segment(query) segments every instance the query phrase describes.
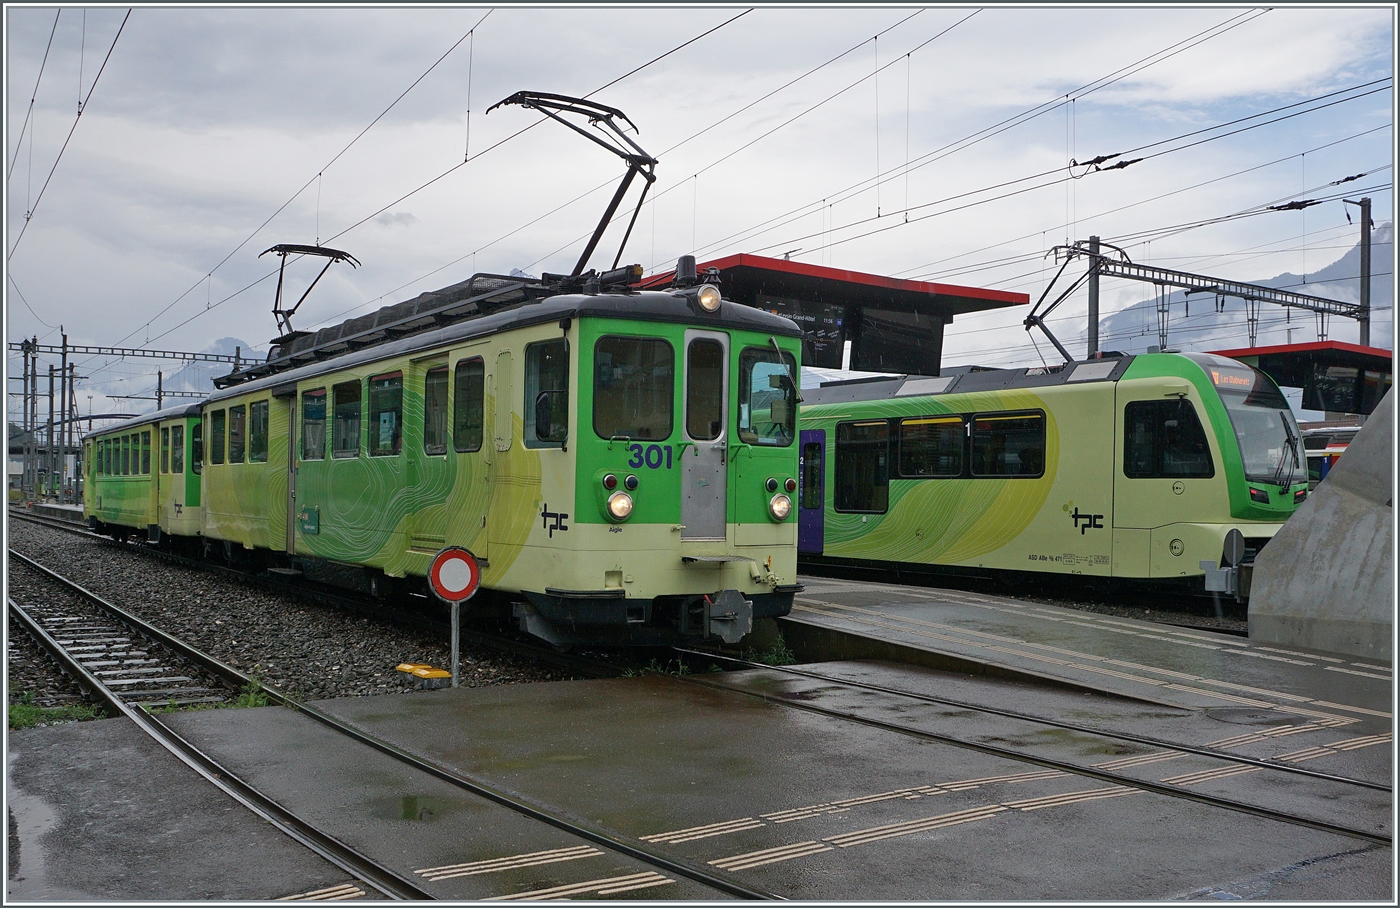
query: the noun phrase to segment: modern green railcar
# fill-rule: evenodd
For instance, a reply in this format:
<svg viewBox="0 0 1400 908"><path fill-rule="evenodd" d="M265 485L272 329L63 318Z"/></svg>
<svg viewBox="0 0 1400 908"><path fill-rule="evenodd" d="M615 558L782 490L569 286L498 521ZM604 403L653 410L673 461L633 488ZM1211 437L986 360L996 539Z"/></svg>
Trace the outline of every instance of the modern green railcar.
<svg viewBox="0 0 1400 908"><path fill-rule="evenodd" d="M796 400L800 330L791 320L722 300L715 286L671 290L548 295L395 340L388 331L379 343L298 365L295 349L250 380L228 384L203 403L204 447L202 532L207 544L314 577L359 576L372 592L420 589L435 555L450 545L469 549L482 564L482 590L512 602L521 629L554 643L656 644L711 635L736 642L756 618L787 614L796 585Z"/></svg>
<svg viewBox="0 0 1400 908"><path fill-rule="evenodd" d="M1247 594L1251 559L1307 496L1307 475L1296 422L1284 397L1269 376L1235 360L1207 354L1150 354L1066 364L1062 368L972 371L954 375L833 383L806 392L801 421L800 558L805 566L839 565L955 572L1009 571L1184 582L1195 589Z"/></svg>
<svg viewBox="0 0 1400 908"><path fill-rule="evenodd" d="M119 538L142 533L152 540L197 538L200 532L201 483L200 478L200 404L188 404L137 417L84 437L85 514L91 527Z"/></svg>

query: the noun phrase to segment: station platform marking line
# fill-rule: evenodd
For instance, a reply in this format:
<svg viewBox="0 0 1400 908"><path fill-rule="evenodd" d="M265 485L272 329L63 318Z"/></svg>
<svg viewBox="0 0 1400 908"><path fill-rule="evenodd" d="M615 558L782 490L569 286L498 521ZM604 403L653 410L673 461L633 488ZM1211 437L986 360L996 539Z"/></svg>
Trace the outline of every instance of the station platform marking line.
<svg viewBox="0 0 1400 908"><path fill-rule="evenodd" d="M481 901L511 901L564 899L582 895L608 896L630 891L675 883L675 881L654 871L647 871L635 874L563 885L549 888L486 898Z"/></svg>
<svg viewBox="0 0 1400 908"><path fill-rule="evenodd" d="M349 900L365 897L367 892L352 883L347 883L336 886L278 898L277 901L292 900L320 901L327 900Z"/></svg>
<svg viewBox="0 0 1400 908"><path fill-rule="evenodd" d="M750 817L642 836L639 840L659 844L676 844L831 814L844 813L855 807L895 800L915 800L947 793L973 790L989 784L1010 784L1066 777L1071 773L1050 769L909 787L761 814L758 818ZM1354 720L1331 719L1297 726L1285 726L1261 732L1241 734L1209 743L1205 746L1226 749L1293 735L1325 731L1345 725ZM1281 761L1298 762L1347 750L1390 742L1391 735L1366 736L1312 748L1275 758ZM1160 751L1092 765L1096 769L1115 770L1171 760L1193 755L1178 751ZM1227 767L1187 775L1221 778L1244 771L1253 772L1263 767ZM1053 801L1059 795L1022 802L1003 802L1012 807L1039 801ZM1164 783L1177 784L1177 776L1159 780ZM1123 785L1097 791L1118 790Z"/></svg>
<svg viewBox="0 0 1400 908"><path fill-rule="evenodd" d="M1240 705L1271 709L1316 718L1340 718L1331 714L1318 712L1300 707L1262 701L1119 672L1096 665L1058 659L1041 652L1032 652L995 645L1001 643L1062 654L1076 659L1131 668L1136 670L1299 703L1305 703L1390 719L1391 713L1350 705L1333 703L1278 691L1257 688L1135 663L1131 663L1049 645L902 616L888 614L863 607L846 605L800 596L793 610L840 618L871 626L900 631L965 646L1005 653L1034 661L1060 665L1097 674L1113 676L1139 683L1197 694Z"/></svg>
<svg viewBox="0 0 1400 908"><path fill-rule="evenodd" d="M584 858L604 856L604 852L594 847L585 845L479 861L415 870L414 873L434 882L454 878L576 860Z"/></svg>

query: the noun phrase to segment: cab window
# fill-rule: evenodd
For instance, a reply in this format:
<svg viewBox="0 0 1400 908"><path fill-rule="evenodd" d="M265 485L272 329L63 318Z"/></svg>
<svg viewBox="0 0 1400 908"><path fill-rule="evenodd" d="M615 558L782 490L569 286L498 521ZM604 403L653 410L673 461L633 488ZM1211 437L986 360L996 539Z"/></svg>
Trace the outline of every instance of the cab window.
<svg viewBox="0 0 1400 908"><path fill-rule="evenodd" d="M1126 404L1124 412L1124 475L1130 478L1209 478L1213 476L1213 466L1207 438L1192 403L1185 399L1137 401Z"/></svg>
<svg viewBox="0 0 1400 908"><path fill-rule="evenodd" d="M784 352L780 361L777 351L769 347L748 347L740 355L738 433L741 441L754 445L787 446L793 443L796 424L796 384L797 366L793 355Z"/></svg>
<svg viewBox="0 0 1400 908"><path fill-rule="evenodd" d="M656 440L669 438L672 431L674 403L674 350L664 339L643 337L610 336L598 339L594 352L593 422L595 433L601 438L651 439Z"/></svg>

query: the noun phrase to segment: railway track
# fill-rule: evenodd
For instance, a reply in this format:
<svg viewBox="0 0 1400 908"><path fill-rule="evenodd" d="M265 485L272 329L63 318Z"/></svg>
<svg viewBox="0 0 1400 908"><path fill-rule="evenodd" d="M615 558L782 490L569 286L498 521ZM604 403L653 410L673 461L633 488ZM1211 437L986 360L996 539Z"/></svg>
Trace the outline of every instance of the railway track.
<svg viewBox="0 0 1400 908"><path fill-rule="evenodd" d="M450 623L445 613L437 616L426 597L414 597L423 608L396 607L375 599L338 588L250 570L189 557L141 543L121 542L67 521L11 510L11 517L88 539L123 552L137 552L144 556L235 580L261 590L326 605L375 620L389 622L399 627L424 631L449 639ZM461 630L463 642L510 657L521 658L574 675L593 678L615 677L637 667L625 661L608 660L587 654L562 652L517 636L465 626Z"/></svg>
<svg viewBox="0 0 1400 908"><path fill-rule="evenodd" d="M99 600L93 601L72 591L53 572L23 555L11 550L12 565L35 576L38 586L52 591L46 598L32 597L23 609L11 601L11 612L38 642L57 658L55 646L65 655L59 660L65 667L74 662L127 705L153 707L182 707L229 702L235 694L222 679L194 664L173 654L159 637L142 632L125 612Z"/></svg>
<svg viewBox="0 0 1400 908"><path fill-rule="evenodd" d="M422 758L363 731L315 707L302 703L173 637L10 548L9 557L74 595L83 598L115 621L237 688L262 690L270 703L290 708L355 742L380 752L417 771L537 821L665 872L701 883L727 895L751 899L770 899L778 896L736 882L730 875L695 865L602 827L566 816ZM128 702L37 620L12 600L7 601L12 616L39 642L109 715L126 717L200 775L310 849L391 899L429 899L435 896L414 881L342 843L248 785L146 711Z"/></svg>
<svg viewBox="0 0 1400 908"><path fill-rule="evenodd" d="M849 711L825 707L803 699L776 697L719 680L712 674L681 674L682 681L760 698L768 702L918 738L956 746L1118 786L1178 798L1392 847L1394 837L1369 830L1190 790L1177 785L1151 781L1109 770L1031 754L1025 751L881 720ZM1068 731L1089 739L1120 741L1156 747L1163 759L1184 753L1207 758L1244 771L1268 771L1346 787L1392 793L1392 785L1330 774L1279 761L1258 759L1214 748L1199 747L1118 732L879 685L831 676L799 666L772 666L745 661L720 653L676 648L678 654L712 661L718 659L743 668L775 672L854 690L872 692L910 702L921 702Z"/></svg>

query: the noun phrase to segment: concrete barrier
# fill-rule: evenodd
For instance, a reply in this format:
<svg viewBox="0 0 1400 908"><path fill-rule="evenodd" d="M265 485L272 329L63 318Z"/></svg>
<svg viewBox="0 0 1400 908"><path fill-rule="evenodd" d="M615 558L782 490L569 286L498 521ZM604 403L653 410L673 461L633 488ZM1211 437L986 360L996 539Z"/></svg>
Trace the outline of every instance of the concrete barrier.
<svg viewBox="0 0 1400 908"><path fill-rule="evenodd" d="M1248 616L1249 637L1254 640L1391 660L1395 609L1393 541L1393 428L1392 395L1389 391L1326 477L1256 558Z"/></svg>

